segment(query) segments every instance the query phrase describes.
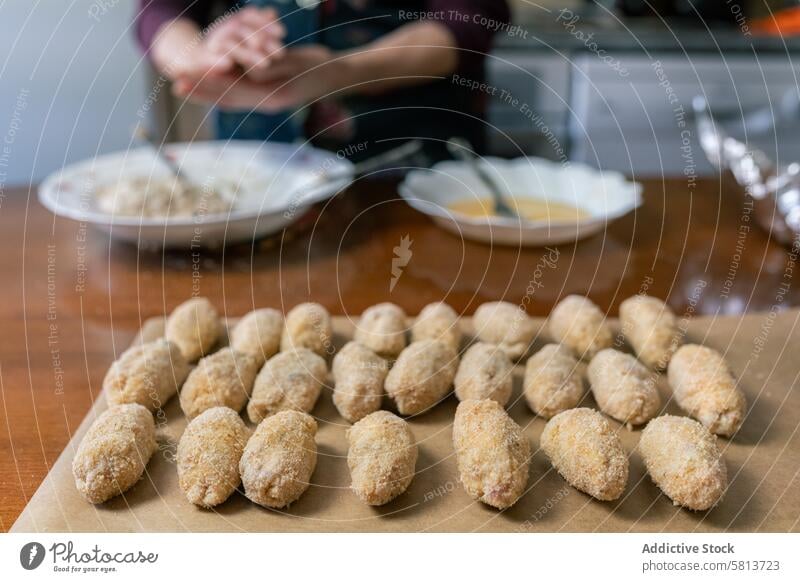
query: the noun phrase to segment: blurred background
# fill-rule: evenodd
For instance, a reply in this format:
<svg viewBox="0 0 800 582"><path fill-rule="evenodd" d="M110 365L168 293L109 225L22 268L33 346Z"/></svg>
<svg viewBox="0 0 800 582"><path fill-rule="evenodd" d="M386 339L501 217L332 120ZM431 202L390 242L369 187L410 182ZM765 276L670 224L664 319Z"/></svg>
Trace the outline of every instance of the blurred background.
<svg viewBox="0 0 800 582"><path fill-rule="evenodd" d="M564 157L639 176L681 174L687 166L681 148L683 138L675 104L683 105L691 131L689 104L694 94L706 94L712 112L730 131L779 160L800 159L800 118L797 94L797 68L792 58L800 49L790 27L780 35L754 32L754 22L795 2L703 1L648 2L632 0L601 2L539 0L535 2L513 1L514 26L497 34L492 57L487 60L488 82L513 94L516 105L494 96L486 100L487 114L496 131L489 132L489 152L504 155L534 154L556 159ZM65 164L129 146L132 126L143 117L164 138L172 141L209 135L202 126L203 112L192 106L179 109L168 91L158 91L157 99L149 98L159 81L133 42L132 24L135 7L134 0L45 1L3 3L0 13L0 127L14 129L14 146L5 163L4 185L34 183ZM712 171L702 155L693 161L699 176Z"/></svg>

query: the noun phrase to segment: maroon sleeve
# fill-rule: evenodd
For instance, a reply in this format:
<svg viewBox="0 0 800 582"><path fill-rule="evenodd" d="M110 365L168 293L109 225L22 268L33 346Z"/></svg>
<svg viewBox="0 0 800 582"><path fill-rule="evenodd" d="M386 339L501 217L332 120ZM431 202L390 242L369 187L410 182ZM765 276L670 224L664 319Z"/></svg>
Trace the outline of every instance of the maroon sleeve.
<svg viewBox="0 0 800 582"><path fill-rule="evenodd" d="M506 0L429 0L425 9L437 15L437 20L447 27L454 36L460 52L459 65L460 70L473 70L482 66L484 55L490 51L494 35L508 30L510 19L510 11Z"/></svg>
<svg viewBox="0 0 800 582"><path fill-rule="evenodd" d="M162 25L171 20L182 17L194 20L201 26L206 26L210 3L203 0L139 0L135 21L136 37L142 49L148 51L157 32Z"/></svg>

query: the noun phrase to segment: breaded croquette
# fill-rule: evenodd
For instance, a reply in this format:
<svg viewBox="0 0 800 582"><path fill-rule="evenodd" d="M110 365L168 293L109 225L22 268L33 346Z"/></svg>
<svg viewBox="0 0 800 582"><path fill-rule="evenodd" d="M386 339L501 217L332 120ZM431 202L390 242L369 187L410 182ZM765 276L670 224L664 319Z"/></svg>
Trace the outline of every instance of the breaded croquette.
<svg viewBox="0 0 800 582"><path fill-rule="evenodd" d="M361 419L348 430L347 436L349 444L347 460L352 480L351 488L363 502L374 506L383 505L406 491L414 476L418 452L416 443L407 422L388 411L376 411Z"/></svg>
<svg viewBox="0 0 800 582"><path fill-rule="evenodd" d="M629 469L628 459L617 434L606 418L597 411L586 408L576 408L559 413L548 421L540 437L540 445L555 468L572 486L600 500L613 500L619 498L624 491L628 479Z"/></svg>
<svg viewBox="0 0 800 582"><path fill-rule="evenodd" d="M462 336L458 315L452 307L442 302L436 302L425 306L416 319L411 328L412 342L428 339L441 341L458 352L460 348Z"/></svg>
<svg viewBox="0 0 800 582"><path fill-rule="evenodd" d="M122 354L110 367L103 381L103 386L110 404L138 403L153 411L160 409L176 394L189 374L190 367L177 345L162 338L148 343L135 345Z"/></svg>
<svg viewBox="0 0 800 582"><path fill-rule="evenodd" d="M246 443L249 437L249 431L238 414L228 407L215 407L206 410L190 422L181 437L177 449L177 468L180 487L190 502L196 505L208 508L221 504L233 493L240 482L239 463Z"/></svg>
<svg viewBox="0 0 800 582"><path fill-rule="evenodd" d="M154 418L151 412L140 404L132 403L111 407L99 416L90 427L79 446L72 463L73 474L78 491L89 503L100 504L128 490L141 478L152 455L157 449Z"/></svg>
<svg viewBox="0 0 800 582"><path fill-rule="evenodd" d="M349 422L354 423L380 408L384 387L384 382L389 370L387 361L376 354L368 348L353 341L348 343L337 353L332 362L332 373L335 384L333 399L334 404L342 417Z"/></svg>
<svg viewBox="0 0 800 582"><path fill-rule="evenodd" d="M687 343L676 352L670 362L668 369L668 379L678 406L700 422L714 434L730 437L737 432L745 418L747 405L745 396L739 388L724 358L716 351L707 347Z"/></svg>
<svg viewBox="0 0 800 582"><path fill-rule="evenodd" d="M375 305L365 310L357 324L354 336L355 340L373 351L380 356L387 359L395 359L406 346L406 316L403 310L396 305L388 302Z"/></svg>
<svg viewBox="0 0 800 582"><path fill-rule="evenodd" d="M409 345L400 355L388 374L385 383L385 391L395 402L400 414L411 415L420 413L433 406L445 397L450 390L457 370L458 358L457 354L450 346L435 340L423 340Z"/></svg>
<svg viewBox="0 0 800 582"><path fill-rule="evenodd" d="M180 405L187 418L192 419L207 409L219 406L226 406L237 412L242 410L252 390L258 367L258 361L251 356L237 351L231 348L225 348L200 360L197 366L189 375L180 394Z"/></svg>
<svg viewBox="0 0 800 582"><path fill-rule="evenodd" d="M536 328L532 319L519 306L506 302L501 301L481 304L475 312L473 320L476 337L484 342L497 345L505 351L511 359L516 360L522 358L527 352L536 334Z"/></svg>
<svg viewBox="0 0 800 582"><path fill-rule="evenodd" d="M680 344L681 336L675 315L666 304L657 298L641 295L637 295L627 299L621 303L619 310L621 327L623 334L636 353L638 358L646 365L656 370L662 370L666 368L673 354Z"/></svg>
<svg viewBox="0 0 800 582"><path fill-rule="evenodd" d="M461 483L472 498L499 509L511 507L523 494L527 485L530 459L530 445L521 429L498 403L492 400L467 400L460 403L457 409L453 425L453 440Z"/></svg>
<svg viewBox="0 0 800 582"><path fill-rule="evenodd" d="M324 359L310 350L302 348L296 350L282 352L268 360L256 377L250 401L247 406L248 416L253 423L258 423L265 418L282 410L298 410L302 412L311 412L316 404L327 376L327 366Z"/></svg>
<svg viewBox="0 0 800 582"><path fill-rule="evenodd" d="M260 423L247 443L239 464L240 473L245 494L250 500L265 507L282 508L299 499L308 487L317 462L317 449L315 439L317 424L311 416L299 411L287 410L268 417Z"/></svg>
<svg viewBox="0 0 800 582"><path fill-rule="evenodd" d="M639 448L650 476L656 484L674 503L692 510L706 510L718 504L727 487L727 472L724 460L717 444L717 438L698 422L688 418L665 415L651 421L642 433Z"/></svg>
<svg viewBox="0 0 800 582"><path fill-rule="evenodd" d="M513 365L507 354L496 345L480 342L471 346L464 355L460 363L454 380L455 394L460 401L472 399L478 400L488 398L497 401L501 406L505 406L511 397L513 380Z"/></svg>
<svg viewBox="0 0 800 582"><path fill-rule="evenodd" d="M217 343L222 333L222 327L216 310L207 298L197 297L188 300L175 308L167 320L165 331L165 338L177 345L187 360L192 363L211 352Z"/></svg>
<svg viewBox="0 0 800 582"><path fill-rule="evenodd" d="M548 320L548 329L554 341L561 343L573 351L574 355L579 359L591 360L599 351L611 347L613 343L613 335L607 324L604 313L592 302L588 298L578 295L569 295L562 300L552 311Z"/></svg>
<svg viewBox="0 0 800 582"><path fill-rule="evenodd" d="M260 366L279 351L283 324L283 316L279 311L269 308L265 308L252 311L244 316L231 331L230 346L238 351L249 354L258 360Z"/></svg>
<svg viewBox="0 0 800 582"><path fill-rule="evenodd" d="M588 376L593 394L600 410L619 421L628 425L640 425L646 423L657 414L661 405L661 400L656 387L656 381L651 372L632 356L613 349L605 349L598 353L590 362L588 368Z"/></svg>
<svg viewBox="0 0 800 582"><path fill-rule="evenodd" d="M330 315L324 307L316 303L302 303L293 308L286 316L280 346L281 352L299 348L305 348L309 349L322 357L326 357L333 350L332 339L332 327Z"/></svg>

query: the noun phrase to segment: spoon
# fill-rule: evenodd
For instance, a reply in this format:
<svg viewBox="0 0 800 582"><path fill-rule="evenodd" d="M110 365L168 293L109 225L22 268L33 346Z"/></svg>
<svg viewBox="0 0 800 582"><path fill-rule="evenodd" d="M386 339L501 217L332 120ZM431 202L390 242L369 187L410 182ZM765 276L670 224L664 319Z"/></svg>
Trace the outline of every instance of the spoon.
<svg viewBox="0 0 800 582"><path fill-rule="evenodd" d="M192 183L181 170L176 162L164 153L164 150L157 144L152 136L141 124L137 124L134 130L134 138L143 143L148 145L153 149L155 154L170 170L179 181L189 184Z"/></svg>
<svg viewBox="0 0 800 582"><path fill-rule="evenodd" d="M327 184L344 180L351 182L372 172L391 164L397 163L412 156L421 150L423 145L422 141L418 139L411 139L394 148L385 151L356 163L349 168L341 172L324 173L310 183L299 186L291 195L294 204L309 204L315 202L315 192L321 187Z"/></svg>
<svg viewBox="0 0 800 582"><path fill-rule="evenodd" d="M454 157L467 164L475 173L488 189L492 197L494 205L493 210L495 215L505 217L519 219L520 217L516 211L504 201L503 193L494 180L479 162L478 156L474 152L472 145L466 139L459 137L451 137L447 142L447 149Z"/></svg>
<svg viewBox="0 0 800 582"><path fill-rule="evenodd" d="M396 163L412 156L421 150L423 144L421 140L417 139L412 139L403 143L399 146L388 150L382 153L363 160L354 164L353 173L353 177L359 177L392 163Z"/></svg>

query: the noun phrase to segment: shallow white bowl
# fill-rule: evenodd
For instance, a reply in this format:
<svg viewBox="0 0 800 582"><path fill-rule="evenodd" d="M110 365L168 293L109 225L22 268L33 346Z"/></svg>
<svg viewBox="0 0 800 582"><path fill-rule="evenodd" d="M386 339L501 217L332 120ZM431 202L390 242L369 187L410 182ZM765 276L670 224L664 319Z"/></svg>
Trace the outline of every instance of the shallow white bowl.
<svg viewBox="0 0 800 582"><path fill-rule="evenodd" d="M498 184L517 199L528 198L569 204L586 210L589 216L579 221L531 221L500 217L476 218L453 212L448 208L455 202L466 199L489 198L489 192L473 171L461 162L446 161L436 164L431 169L410 171L399 188L400 195L414 208L432 217L437 224L462 237L488 243L506 245L541 246L571 242L597 233L610 221L624 215L641 205L641 184L629 181L619 172L597 170L586 165L571 162L563 163L532 157L509 160L487 157L481 161Z"/></svg>
<svg viewBox="0 0 800 582"><path fill-rule="evenodd" d="M177 161L186 177L198 184L205 184L217 178L236 182L238 191L236 207L230 213L200 215L192 217L154 218L108 214L97 206L94 193L98 187L135 177L158 179L171 177L170 171L150 148L139 148L101 156L68 166L44 180L39 189L39 201L56 215L90 224L109 233L111 237L149 247L205 247L252 240L281 230L301 217L311 204L331 197L350 183L352 164L334 153L298 145L249 141L213 141L164 145L165 152ZM334 176L336 180L326 180L325 176Z"/></svg>

